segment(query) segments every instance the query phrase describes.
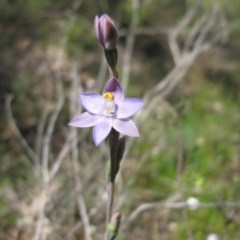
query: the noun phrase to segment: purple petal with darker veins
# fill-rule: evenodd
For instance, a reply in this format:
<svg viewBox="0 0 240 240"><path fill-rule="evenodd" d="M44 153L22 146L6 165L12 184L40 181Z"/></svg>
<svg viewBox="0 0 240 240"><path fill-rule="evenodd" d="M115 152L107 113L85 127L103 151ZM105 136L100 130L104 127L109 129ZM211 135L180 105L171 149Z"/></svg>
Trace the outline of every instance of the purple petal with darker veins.
<svg viewBox="0 0 240 240"><path fill-rule="evenodd" d="M99 121L100 117L96 115L93 115L87 112L85 112L83 113L78 115L72 119L68 125L81 128L89 127L93 126Z"/></svg>
<svg viewBox="0 0 240 240"><path fill-rule="evenodd" d="M138 98L126 98L122 101L118 102L116 102L117 105L116 118L118 118L122 119L127 118L133 115L139 110L141 109L144 104L143 100L142 100Z"/></svg>
<svg viewBox="0 0 240 240"><path fill-rule="evenodd" d="M124 99L124 93L122 87L119 82L115 77L114 77L109 80L108 81L106 84L104 88L103 93L107 92L111 92L114 96L115 101L120 101Z"/></svg>
<svg viewBox="0 0 240 240"><path fill-rule="evenodd" d="M80 96L80 101L81 101L84 108L89 112L93 114L101 114L104 100L102 96L100 94L94 93L81 93Z"/></svg>
<svg viewBox="0 0 240 240"><path fill-rule="evenodd" d="M125 135L133 137L139 137L139 132L135 124L132 120L128 119L114 119L113 122L113 128L119 132Z"/></svg>
<svg viewBox="0 0 240 240"><path fill-rule="evenodd" d="M112 118L102 117L101 117L100 121L94 126L93 131L93 138L96 146L99 146L102 141L107 137L111 130L112 126Z"/></svg>

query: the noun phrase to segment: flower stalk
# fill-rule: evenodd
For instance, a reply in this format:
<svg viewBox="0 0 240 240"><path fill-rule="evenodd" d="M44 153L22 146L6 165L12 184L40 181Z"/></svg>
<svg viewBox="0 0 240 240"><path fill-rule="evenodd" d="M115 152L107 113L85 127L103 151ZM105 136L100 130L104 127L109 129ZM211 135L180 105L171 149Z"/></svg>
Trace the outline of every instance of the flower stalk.
<svg viewBox="0 0 240 240"><path fill-rule="evenodd" d="M100 16L96 16L94 24L95 28L95 34L104 50L105 57L108 64L110 77L105 86L101 94L89 92L80 94L79 98L86 111L74 117L69 124L71 126L80 128L93 127L93 139L96 146L99 146L107 137L109 141L109 148L110 158L107 164L106 172L107 184L107 195L108 195L106 211L106 227L105 240L114 240L118 234L121 218L121 214L118 212L113 213L115 180L118 173L125 149L125 136L135 137L139 137L139 132L134 122L130 118L143 107L144 103L141 99L135 98L126 98L122 87L118 80L117 64L118 54L116 46L118 41L118 32L114 22L108 15L104 14Z"/></svg>
<svg viewBox="0 0 240 240"><path fill-rule="evenodd" d="M118 53L116 48L109 50L105 49L104 52L107 63L108 63L110 75L112 75L114 77L118 78L118 73L116 69L117 62L118 58Z"/></svg>
<svg viewBox="0 0 240 240"><path fill-rule="evenodd" d="M115 179L117 174L119 170L120 163L122 159L124 153L125 145L125 137L121 138L119 138L120 134L116 130L112 129L109 135L110 160L108 165L107 172L107 192L108 196L106 214L107 227L106 236L106 240L113 239L117 236L118 229L115 229L114 233L113 235L112 227L108 227L111 226L111 221L110 221L113 215L114 195L115 183ZM120 226L120 220L119 218L119 222L117 226ZM111 234L109 232L110 230Z"/></svg>

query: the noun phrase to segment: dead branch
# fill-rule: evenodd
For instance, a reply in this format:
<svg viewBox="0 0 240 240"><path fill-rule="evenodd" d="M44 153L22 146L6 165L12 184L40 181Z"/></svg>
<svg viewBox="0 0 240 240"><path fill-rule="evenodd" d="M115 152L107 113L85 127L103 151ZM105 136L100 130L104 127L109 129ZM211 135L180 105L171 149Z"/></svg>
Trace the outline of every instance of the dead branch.
<svg viewBox="0 0 240 240"><path fill-rule="evenodd" d="M195 24L189 34L187 30L190 20L198 14L197 8L189 9L190 13L187 13L182 22L177 26L169 31L169 44L170 48L175 64L173 68L158 84L148 91L145 95L146 106L142 112L138 116L138 118L141 118L141 121L145 121L143 116L146 116L154 109L155 103L169 95L175 87L183 78L194 63L199 55L204 52L208 50L219 42L223 38L225 38L225 36L219 34L219 31L214 31L220 27L218 23L220 15L220 10L215 6L210 13L205 13ZM183 44L179 42L180 37L184 42ZM182 48L182 45L189 47ZM146 110L147 114L143 112Z"/></svg>
<svg viewBox="0 0 240 240"><path fill-rule="evenodd" d="M176 209L182 209L189 208L189 204L187 201L177 202L165 201L163 202L159 202L145 203L138 206L130 215L127 220L128 225L129 224L139 217L139 215L146 211L153 210L157 210ZM196 209L193 210L197 210L199 208L217 208L221 207L226 208L239 208L240 206L240 202L238 201L234 202L207 202L199 203Z"/></svg>
<svg viewBox="0 0 240 240"><path fill-rule="evenodd" d="M135 34L137 26L138 21L139 9L139 0L133 0L131 1L132 5L132 15L131 22L127 37L127 41L125 50L123 58L122 74L121 80L123 88L126 90L127 88L130 75L131 63L132 56L134 44L135 42Z"/></svg>
<svg viewBox="0 0 240 240"><path fill-rule="evenodd" d="M43 139L42 156L42 172L45 183L49 181L49 157L51 142L52 137L56 122L64 103L65 95L64 95L62 82L60 74L60 70L55 74L53 74L53 78L55 81L56 87L57 103L48 123L46 133Z"/></svg>
<svg viewBox="0 0 240 240"><path fill-rule="evenodd" d="M76 198L79 211L79 215L80 215L83 223L85 235L86 240L90 240L92 239L91 232L91 228L87 211L87 209L83 194L82 187L82 183L80 173L80 168L78 160L79 159L79 155L78 148L76 147L72 147L72 154L71 158L72 162L74 179L75 185L75 192L81 191L76 195ZM72 70L70 73L71 86L70 97L70 116L72 116L78 112L79 112L79 105L77 99L78 92L80 89L79 79L77 73L77 66L75 62L72 65ZM77 142L78 142L77 129L75 128L70 128L70 131L74 139L71 144L75 146L76 146Z"/></svg>
<svg viewBox="0 0 240 240"><path fill-rule="evenodd" d="M33 165L34 171L37 175L37 169L39 168L38 164L39 164L37 156L33 149L30 146L27 142L26 140L21 133L18 127L17 126L12 113L11 104L13 97L14 96L8 95L6 99L5 105L6 109L7 117L9 123L12 131L15 137L19 143L30 163Z"/></svg>

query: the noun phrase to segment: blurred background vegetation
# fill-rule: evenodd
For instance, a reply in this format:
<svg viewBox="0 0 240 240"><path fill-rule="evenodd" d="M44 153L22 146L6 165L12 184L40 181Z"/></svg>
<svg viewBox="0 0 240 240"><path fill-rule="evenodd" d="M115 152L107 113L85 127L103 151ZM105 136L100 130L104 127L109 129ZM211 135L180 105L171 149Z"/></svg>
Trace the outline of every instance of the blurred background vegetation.
<svg viewBox="0 0 240 240"><path fill-rule="evenodd" d="M228 24L229 32L226 39L199 56L182 80L161 103L160 101L144 123L139 124L142 139L135 139L131 149L123 164L117 193L118 197L125 196L126 200L122 207L122 212L126 219L134 209L142 203L167 201L176 195L177 201L184 201L193 195L201 202L217 203L215 207L198 209L194 211L186 209L162 209L145 211L136 219L120 231L119 239L185 239L203 240L211 233L217 234L221 240L238 240L240 236L240 224L239 205L227 209L219 203L226 202L237 202L240 198L240 56L240 2L236 0L202 0L200 5L201 13L208 12L217 1L221 13ZM72 64L77 64L77 73L83 89L93 89L104 84L98 84L99 69L102 59L102 51L93 32L93 21L96 14L107 13L115 20L120 30L119 48L119 69L124 65L122 56L126 45L127 33L132 17L132 1L120 0L87 1L83 0L24 0L0 0L0 106L2 114L0 129L0 162L0 239L33 239L32 226L26 219L29 213L26 206L30 206L32 197L36 194L38 178L34 177L33 170L12 130L6 107L7 96L12 95L12 112L16 123L22 135L33 149L42 112L47 109L51 112L55 105L54 88L55 84L52 76L58 67L58 55L62 58L60 73L66 96L70 90L70 82L69 77ZM153 30L153 35L147 32L136 34L131 65L130 81L127 91L129 96L143 97L146 90L155 86L174 66L165 30L179 23L187 11L195 2L194 0L140 0L137 27L147 30ZM65 159L57 178L57 187L46 211L48 221L45 227L48 232L46 239L84 239L81 228L71 229L81 220L74 202L72 169ZM54 157L61 149L69 129L67 125L70 119L68 107L69 98L67 97L57 121L51 143L51 153ZM104 166L99 168L94 179L88 179L89 187L84 190L87 208L91 212L93 205L97 205L92 196L101 195L104 190ZM93 229L93 239L101 239L104 221L100 214L90 219ZM92 151L95 155L107 149L94 149L89 131L86 144L79 142L77 148ZM84 168L91 159L81 151L79 161ZM84 180L95 165L82 175Z"/></svg>

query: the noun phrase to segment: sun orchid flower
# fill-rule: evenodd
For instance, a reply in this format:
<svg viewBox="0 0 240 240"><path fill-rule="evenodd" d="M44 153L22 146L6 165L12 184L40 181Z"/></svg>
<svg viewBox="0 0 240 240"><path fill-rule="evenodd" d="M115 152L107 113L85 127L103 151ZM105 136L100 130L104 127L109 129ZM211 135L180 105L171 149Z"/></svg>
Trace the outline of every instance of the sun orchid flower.
<svg viewBox="0 0 240 240"><path fill-rule="evenodd" d="M99 146L102 142L109 134L112 128L113 128L121 134L133 137L139 137L139 133L137 128L134 122L129 118L132 116L140 109L141 109L144 103L141 99L137 98L125 98L123 90L120 84L117 79L113 76L106 84L103 91L103 94L101 95L97 93L86 92L80 94L80 100L82 104L86 111L80 114L73 118L69 124L71 126L82 128L91 127L93 126L93 138L96 146Z"/></svg>
<svg viewBox="0 0 240 240"><path fill-rule="evenodd" d="M96 35L100 42L103 48L108 50L116 48L116 47L118 40L118 34L114 21L106 14L104 14L100 16L96 16L95 19L94 26L95 24L95 31Z"/></svg>

